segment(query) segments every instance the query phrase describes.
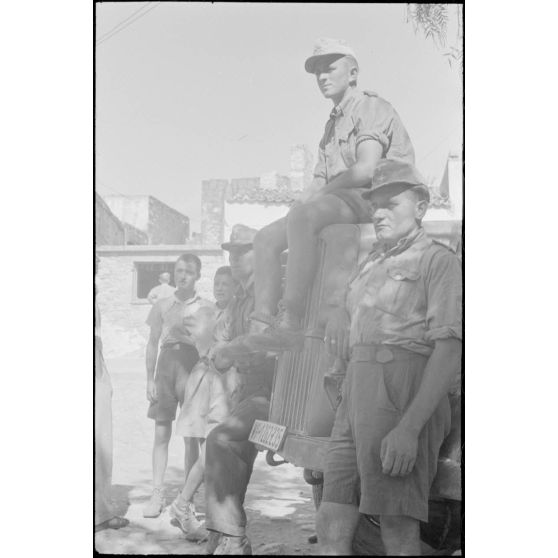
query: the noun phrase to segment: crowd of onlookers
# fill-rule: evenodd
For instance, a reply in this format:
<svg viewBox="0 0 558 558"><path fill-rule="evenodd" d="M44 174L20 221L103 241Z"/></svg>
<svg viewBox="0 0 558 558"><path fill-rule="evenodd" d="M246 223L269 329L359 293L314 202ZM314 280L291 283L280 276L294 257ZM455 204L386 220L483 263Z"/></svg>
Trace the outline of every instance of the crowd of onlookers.
<svg viewBox="0 0 558 558"><path fill-rule="evenodd" d="M159 284L149 292L148 299L152 306L147 319L150 333L146 349L148 416L155 421L152 461L153 473L153 493L143 512L144 517L158 517L165 505L163 486L172 426L179 409L175 432L184 438L185 452L185 483L183 491L170 507L171 515L190 531L197 531L202 524L196 519L192 497L202 482L205 463L204 441L211 429L226 417L238 384L234 366L219 374L211 364L211 355L226 327L226 310L233 298L238 285L228 265L218 268L214 277L214 303L196 295L195 285L201 274L201 260L193 254L182 254L175 263L173 287L169 272L160 273ZM124 527L128 521L114 515L110 501L110 480L112 465L111 409L110 400L112 391L109 376L102 353L102 344L99 332L101 318L96 304L95 367L96 383L96 529Z"/></svg>

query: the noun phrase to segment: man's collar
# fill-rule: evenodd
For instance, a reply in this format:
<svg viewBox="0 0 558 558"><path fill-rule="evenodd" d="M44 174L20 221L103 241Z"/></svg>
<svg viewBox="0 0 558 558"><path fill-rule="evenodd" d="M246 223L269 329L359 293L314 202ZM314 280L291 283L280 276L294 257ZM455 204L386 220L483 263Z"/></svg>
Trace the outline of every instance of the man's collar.
<svg viewBox="0 0 558 558"><path fill-rule="evenodd" d="M345 114L348 109L354 101L359 89L355 87L349 86L345 93L343 98L340 103L333 108L330 114L330 118L336 118L337 116Z"/></svg>
<svg viewBox="0 0 558 558"><path fill-rule="evenodd" d="M174 302L177 302L181 304L185 304L187 305L191 304L195 302L200 298L197 293L198 292L194 291L193 295L190 299L183 300L178 297L176 293L177 291L173 292Z"/></svg>
<svg viewBox="0 0 558 558"><path fill-rule="evenodd" d="M401 239L394 245L390 245L380 240L375 243L372 250L371 255L375 255L377 259L380 257L384 259L391 256L401 253L408 249L411 245L420 240L426 235L422 226L418 226L405 237Z"/></svg>

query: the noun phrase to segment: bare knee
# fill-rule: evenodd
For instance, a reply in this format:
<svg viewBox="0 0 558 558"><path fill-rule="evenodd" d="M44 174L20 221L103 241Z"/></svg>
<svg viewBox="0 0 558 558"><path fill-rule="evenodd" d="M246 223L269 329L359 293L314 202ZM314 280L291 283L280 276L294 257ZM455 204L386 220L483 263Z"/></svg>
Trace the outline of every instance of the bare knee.
<svg viewBox="0 0 558 558"><path fill-rule="evenodd" d="M164 445L168 445L170 440L172 428L171 423L161 422L157 422L155 426L155 432L154 443L159 446Z"/></svg>
<svg viewBox="0 0 558 558"><path fill-rule="evenodd" d="M388 555L420 555L421 551L420 542L420 526L418 520L407 516L389 516L385 515L380 517L381 535L386 551Z"/></svg>
<svg viewBox="0 0 558 558"><path fill-rule="evenodd" d="M322 502L316 516L316 528L320 545L321 554L352 554L352 540L357 527L360 515L357 507L352 505L339 504L328 502Z"/></svg>

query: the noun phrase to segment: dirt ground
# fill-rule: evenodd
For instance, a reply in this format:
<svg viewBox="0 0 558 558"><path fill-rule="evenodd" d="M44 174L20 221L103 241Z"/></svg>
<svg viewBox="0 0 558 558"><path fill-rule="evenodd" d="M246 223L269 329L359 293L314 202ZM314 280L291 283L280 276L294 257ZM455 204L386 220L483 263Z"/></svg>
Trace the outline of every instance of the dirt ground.
<svg viewBox="0 0 558 558"><path fill-rule="evenodd" d="M142 509L151 492L151 450L154 424L146 417L145 378L143 358L139 356L132 358L107 359L106 363L113 383L113 434L114 438L113 497L118 514L130 520L129 526L120 530L105 530L95 534L95 547L99 553L130 554L205 554L205 546L186 541L178 528L171 525L167 509L158 519L147 519L142 517ZM264 453L260 453L256 461L245 504L249 522L248 532L254 554L266 555L312 555L317 553L316 545L308 544L308 537L314 533L314 507L311 490L302 477L302 470L289 464L273 467L266 465ZM166 500L169 505L183 484L183 443L180 437L172 436L166 480ZM197 511L203 513L205 509L202 486L195 499Z"/></svg>

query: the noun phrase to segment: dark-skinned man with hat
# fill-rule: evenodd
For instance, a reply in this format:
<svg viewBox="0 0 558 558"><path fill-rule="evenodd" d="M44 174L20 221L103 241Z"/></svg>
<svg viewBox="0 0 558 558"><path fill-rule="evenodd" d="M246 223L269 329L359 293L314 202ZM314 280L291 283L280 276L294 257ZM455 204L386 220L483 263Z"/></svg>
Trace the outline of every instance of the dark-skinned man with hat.
<svg viewBox="0 0 558 558"><path fill-rule="evenodd" d="M250 336L241 337L229 349L229 355L247 353L256 349L273 352L300 349L304 340L303 319L308 295L316 271L318 258L318 237L321 230L331 224L368 222L368 215L361 194L368 186L377 164L382 158L398 159L414 163L414 151L408 134L398 114L388 102L372 91L357 89L359 66L354 51L342 40L324 38L317 41L312 55L305 62L305 70L314 76L320 92L334 104L317 152L319 156L312 183L290 210L287 216L263 228L255 238L255 311L251 317ZM281 297L280 254L289 248L284 291Z"/></svg>
<svg viewBox="0 0 558 558"><path fill-rule="evenodd" d="M225 371L235 364L241 379L241 384L230 415L224 422L213 429L206 440L206 467L204 476L206 503L206 527L210 532L207 548L208 554L251 554L251 546L246 534L246 516L243 506L245 496L257 451L254 445L247 439L256 419L267 420L269 412L269 404L276 358L267 358L260 353L255 355L238 357L233 361L223 357L218 350L214 357L215 369ZM224 326L224 331L220 332L221 341L230 342L248 331L251 314L254 308L253 241L257 231L243 225L234 225L229 242L223 244L222 248L228 252L232 275L239 283L239 289L227 311Z"/></svg>
<svg viewBox="0 0 558 558"><path fill-rule="evenodd" d="M450 410L448 394L460 372L462 324L461 309L462 281L460 261L450 249L428 238L421 224L429 203L428 189L413 165L399 161L384 160L378 163L370 188L362 196L369 201L369 212L378 241L349 283L343 307L334 312L328 323L324 340L330 352L349 362L325 462L323 498L317 515L317 530L321 553L343 555L352 553L352 541L361 513L380 517L382 542L388 555L417 555L421 554L419 522L428 520L429 491L436 472L439 449L450 428Z"/></svg>

